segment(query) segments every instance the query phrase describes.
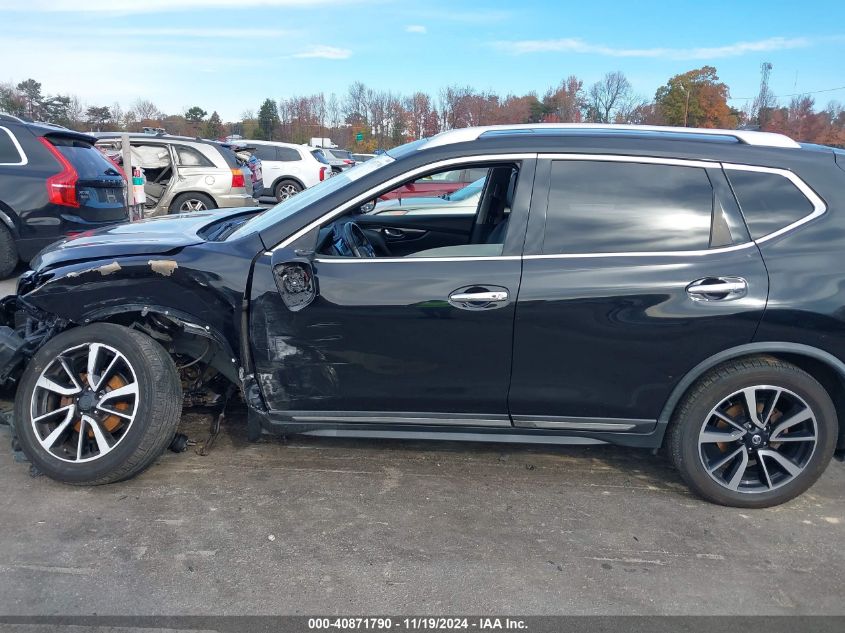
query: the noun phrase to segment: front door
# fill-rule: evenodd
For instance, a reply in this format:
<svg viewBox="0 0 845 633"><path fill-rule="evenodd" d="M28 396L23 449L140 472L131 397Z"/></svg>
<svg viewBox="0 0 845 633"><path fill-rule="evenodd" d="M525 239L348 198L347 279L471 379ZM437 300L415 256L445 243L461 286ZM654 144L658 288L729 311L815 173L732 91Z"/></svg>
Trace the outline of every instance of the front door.
<svg viewBox="0 0 845 633"><path fill-rule="evenodd" d="M532 205L520 294L516 312L513 377L510 395L510 409L516 426L555 429L634 432L651 431L674 385L698 363L727 348L751 342L767 301L768 277L758 249L750 239L719 164L625 157L562 157L540 161L537 180L548 184L548 196Z"/></svg>
<svg viewBox="0 0 845 633"><path fill-rule="evenodd" d="M457 218L410 216L357 216L361 226L369 234L383 232L387 246L401 234L424 250L408 253L408 245L372 258L332 256L324 251L304 258L284 248L265 255L257 263L254 277L251 325L254 358L263 395L270 408L298 420L318 419L339 422L375 422L509 426L507 395L511 370L513 323L521 273L521 254L533 178L533 160L519 164L515 192L506 210L504 198L511 167L507 167L498 190L502 205L497 218L507 223L485 237L485 243L473 243L473 223ZM296 304L287 291L304 279L316 296L306 305ZM462 237L455 241L455 231L463 231Z"/></svg>

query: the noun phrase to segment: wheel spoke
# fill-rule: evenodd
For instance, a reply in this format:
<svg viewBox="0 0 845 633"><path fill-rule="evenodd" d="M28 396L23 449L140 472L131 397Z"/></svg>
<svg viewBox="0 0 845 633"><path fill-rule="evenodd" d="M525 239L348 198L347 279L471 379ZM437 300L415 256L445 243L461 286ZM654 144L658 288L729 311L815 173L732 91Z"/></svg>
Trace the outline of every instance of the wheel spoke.
<svg viewBox="0 0 845 633"><path fill-rule="evenodd" d="M776 451L768 449L762 449L758 451L758 459L764 457L769 457L776 462L793 477L796 476L802 472L802 468L780 453Z"/></svg>
<svg viewBox="0 0 845 633"><path fill-rule="evenodd" d="M87 365L87 380L91 389L96 390L101 379L97 378L95 380L97 361L101 347L98 343L91 343L88 348Z"/></svg>
<svg viewBox="0 0 845 633"><path fill-rule="evenodd" d="M96 420L90 416L84 415L82 419L92 430L99 451L101 456L111 450L111 446L105 435Z"/></svg>
<svg viewBox="0 0 845 633"><path fill-rule="evenodd" d="M773 488L771 479L767 468L764 461L764 455L758 452L757 457L757 461L760 468L764 476L765 482L769 489Z"/></svg>
<svg viewBox="0 0 845 633"><path fill-rule="evenodd" d="M744 435L745 435L747 431L742 425L721 412L714 410L712 414L720 419L736 428L738 430Z"/></svg>
<svg viewBox="0 0 845 633"><path fill-rule="evenodd" d="M798 413L793 415L777 424L770 435L771 441L781 441L778 435L787 429L800 423L807 421L812 417L812 412L806 407L805 409Z"/></svg>
<svg viewBox="0 0 845 633"><path fill-rule="evenodd" d="M133 382L110 391L104 394L97 403L97 407L100 408L105 402L119 398L130 396L136 396L137 398L138 390L137 383Z"/></svg>
<svg viewBox="0 0 845 633"><path fill-rule="evenodd" d="M816 435L814 434L806 435L808 434L793 434L785 436L776 438L770 438L770 443L798 442L807 442L816 441Z"/></svg>
<svg viewBox="0 0 845 633"><path fill-rule="evenodd" d="M757 389L753 387L742 389L745 402L746 411L749 419L752 423L758 427L763 428L763 424L759 417L757 410L757 402L756 395Z"/></svg>
<svg viewBox="0 0 845 633"><path fill-rule="evenodd" d="M43 447L48 450L56 443L58 439L68 428L74 417L76 408L74 404L66 407L67 411L63 420L47 437L42 440L40 440ZM44 416L40 416L42 419Z"/></svg>
<svg viewBox="0 0 845 633"><path fill-rule="evenodd" d="M40 423L53 417L60 413L64 413L67 414L68 409L76 408L74 404L70 404L39 416L32 418L32 423Z"/></svg>
<svg viewBox="0 0 845 633"><path fill-rule="evenodd" d="M82 452L84 444L85 437L85 433L86 419L84 415L80 421L80 426L78 436L76 457L77 461L82 460Z"/></svg>
<svg viewBox="0 0 845 633"><path fill-rule="evenodd" d="M713 473L730 462L732 460L736 458L736 456L742 452L744 455L745 449L744 447L740 447L731 453L720 460L715 464L707 467L709 472Z"/></svg>
<svg viewBox="0 0 845 633"><path fill-rule="evenodd" d="M732 490L736 491L741 483L742 478L746 471L749 463L747 452L741 446L740 451L741 461L732 469L730 478L727 482L727 486Z"/></svg>
<svg viewBox="0 0 845 633"><path fill-rule="evenodd" d="M730 432L712 431L704 431L701 433L700 440L701 443L729 443L740 439L746 433L735 430Z"/></svg>
<svg viewBox="0 0 845 633"><path fill-rule="evenodd" d="M65 387L42 375L37 382L36 386L61 395L66 396L74 395L79 393L82 391L81 387L76 386L72 387Z"/></svg>
<svg viewBox="0 0 845 633"><path fill-rule="evenodd" d="M98 405L97 409L102 412L110 415L114 415L122 418L128 420L133 420L133 415L127 413L122 411Z"/></svg>
<svg viewBox="0 0 845 633"><path fill-rule="evenodd" d="M782 389L777 389L769 407L765 414L763 421L764 426L768 425L770 418L776 407L779 398L782 392Z"/></svg>

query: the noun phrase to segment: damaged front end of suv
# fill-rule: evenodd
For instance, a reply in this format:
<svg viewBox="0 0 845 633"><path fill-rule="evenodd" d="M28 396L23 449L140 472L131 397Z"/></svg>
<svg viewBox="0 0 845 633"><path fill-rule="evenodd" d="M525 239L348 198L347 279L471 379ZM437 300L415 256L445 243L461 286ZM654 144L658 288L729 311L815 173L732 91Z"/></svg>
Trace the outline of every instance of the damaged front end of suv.
<svg viewBox="0 0 845 633"><path fill-rule="evenodd" d="M90 462L89 472L77 476L78 483L99 483L135 474L108 467L109 458L150 461L173 439L182 406L223 406L228 397L247 382L241 364L240 323L250 261L261 244L245 244L242 250L225 247L213 237L221 225L236 226L258 213L258 208L157 219L66 239L43 251L18 281L17 293L0 301L0 386L17 391L12 421L13 448L18 450L16 436L28 435L24 446L40 445L54 460L41 460L29 450L26 455L39 470L54 467L48 474L62 478L62 468ZM154 439L154 451L144 444Z"/></svg>

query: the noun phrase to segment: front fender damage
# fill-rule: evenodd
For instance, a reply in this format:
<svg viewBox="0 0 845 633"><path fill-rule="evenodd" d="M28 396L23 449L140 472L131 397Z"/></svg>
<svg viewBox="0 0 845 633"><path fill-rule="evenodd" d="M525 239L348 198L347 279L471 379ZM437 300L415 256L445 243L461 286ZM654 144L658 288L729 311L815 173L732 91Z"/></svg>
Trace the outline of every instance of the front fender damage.
<svg viewBox="0 0 845 633"><path fill-rule="evenodd" d="M70 321L57 315L45 312L31 305L16 295L11 295L0 300L0 386L7 386L16 382L27 360L36 353L41 346L58 333L69 327Z"/></svg>

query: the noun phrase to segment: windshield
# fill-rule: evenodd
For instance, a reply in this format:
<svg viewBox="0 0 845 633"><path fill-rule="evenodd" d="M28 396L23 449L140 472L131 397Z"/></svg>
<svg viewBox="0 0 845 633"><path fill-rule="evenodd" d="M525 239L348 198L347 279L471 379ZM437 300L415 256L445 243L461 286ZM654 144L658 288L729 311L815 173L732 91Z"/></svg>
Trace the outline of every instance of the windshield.
<svg viewBox="0 0 845 633"><path fill-rule="evenodd" d="M394 158L387 154L383 154L373 159L350 168L313 186L261 213L242 225L231 236L235 238L246 233L262 231L279 222L290 217L318 200L343 188L355 181L393 162Z"/></svg>
<svg viewBox="0 0 845 633"><path fill-rule="evenodd" d="M479 193L486 179L486 176L477 180L463 188L449 194L445 198L451 201L460 201L465 200Z"/></svg>

